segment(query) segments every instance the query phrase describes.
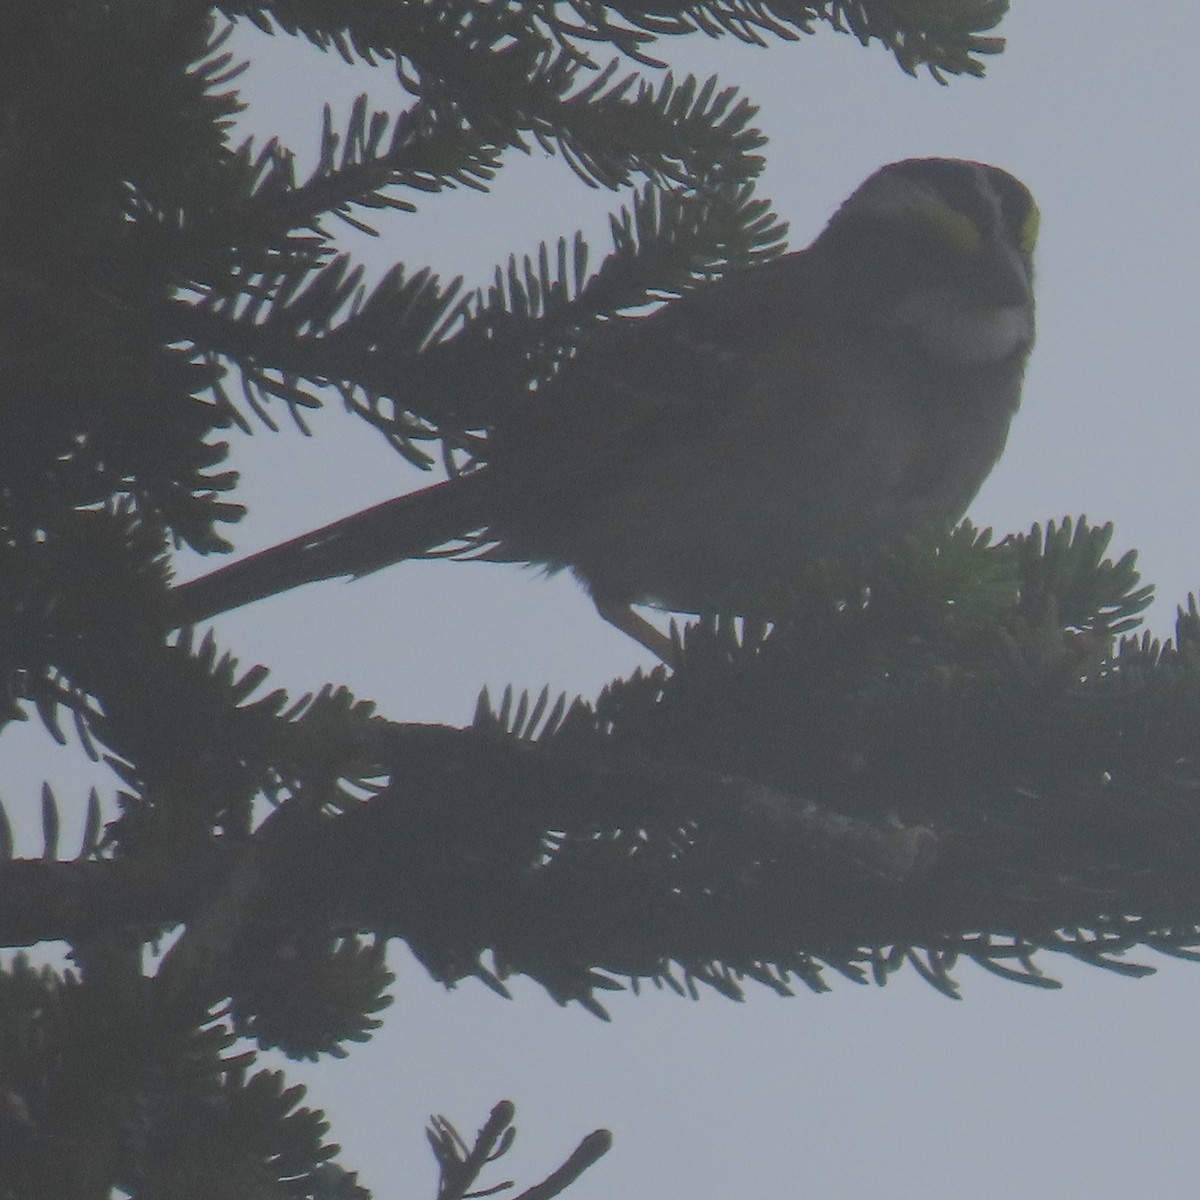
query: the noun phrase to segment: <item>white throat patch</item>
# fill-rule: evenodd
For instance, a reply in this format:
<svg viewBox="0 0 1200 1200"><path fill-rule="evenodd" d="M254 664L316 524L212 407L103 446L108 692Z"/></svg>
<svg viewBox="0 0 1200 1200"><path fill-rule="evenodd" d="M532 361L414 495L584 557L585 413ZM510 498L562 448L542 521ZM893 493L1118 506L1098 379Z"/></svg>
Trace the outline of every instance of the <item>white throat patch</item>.
<svg viewBox="0 0 1200 1200"><path fill-rule="evenodd" d="M1033 339L1033 315L1030 306L982 307L968 308L946 296L933 293L922 293L910 297L896 310L895 319L898 326L912 331L933 357L958 366L979 366L1005 360L1021 349L1030 345Z"/></svg>

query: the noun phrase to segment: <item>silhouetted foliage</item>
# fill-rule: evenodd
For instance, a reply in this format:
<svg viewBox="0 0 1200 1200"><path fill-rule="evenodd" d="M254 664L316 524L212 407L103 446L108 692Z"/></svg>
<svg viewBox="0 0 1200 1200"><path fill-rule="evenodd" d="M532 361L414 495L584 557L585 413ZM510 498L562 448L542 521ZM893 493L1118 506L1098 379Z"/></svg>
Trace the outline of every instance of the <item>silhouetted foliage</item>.
<svg viewBox="0 0 1200 1200"><path fill-rule="evenodd" d="M1191 957L1200 945L1200 898L1196 894L1200 615L1191 601L1168 644L1132 632L1149 598L1129 556L1106 560L1110 530L1069 521L1002 542L969 528L903 546L864 592L828 571L797 581L768 627L712 614L681 638L678 667L616 681L594 702L485 696L466 729L398 725L340 687L297 698L266 689L267 668L238 666L209 633L167 633L171 551L220 551L242 510L222 437L295 419L335 396L411 463L454 470L486 452L490 431L608 319L778 253L785 229L753 190L764 147L749 101L713 80L674 77L656 62L662 39L691 34L791 41L825 26L886 45L905 71L980 75L1005 3L714 1L699 4L290 2L215 5L169 0L133 6L17 2L0 45L0 356L0 720L37 716L60 743L77 742L121 779L116 793L69 799L42 791L43 855L22 859L6 818L0 829L0 943L69 942L72 970L37 968L18 955L0 973L0 1197L366 1196L298 1089L255 1063L261 1047L313 1059L369 1038L389 1000L385 940L402 937L437 980L478 977L500 992L517 972L603 1016L600 992L646 981L684 993L827 987L827 973L880 982L905 962L950 995L958 957L1023 982L1052 987L1033 956L1046 949L1135 974L1121 953L1136 944ZM560 156L582 185L618 191L610 246L597 260L580 235L510 258L478 292L438 278L436 262L396 264L372 289L334 239L340 222L404 219L449 187L487 188L514 149ZM230 19L397 73L411 100L401 113L326 113L318 165L304 178L281 141L231 141L241 104ZM443 1117L429 1129L445 1199L465 1196L512 1140L512 1106L503 1103L470 1146ZM599 1130L526 1198L555 1196L609 1145ZM62 860L61 809L85 814L78 855Z"/></svg>

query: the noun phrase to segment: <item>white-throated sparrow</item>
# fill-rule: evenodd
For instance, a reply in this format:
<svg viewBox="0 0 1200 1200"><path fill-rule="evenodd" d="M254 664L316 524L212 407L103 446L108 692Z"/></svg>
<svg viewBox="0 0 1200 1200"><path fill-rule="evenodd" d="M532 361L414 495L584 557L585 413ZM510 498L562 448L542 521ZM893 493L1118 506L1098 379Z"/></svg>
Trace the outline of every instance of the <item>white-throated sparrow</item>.
<svg viewBox="0 0 1200 1200"><path fill-rule="evenodd" d="M605 617L661 655L670 644L629 606L643 601L676 611L748 611L819 557L863 567L905 533L953 522L961 516L1003 450L1034 335L1032 263L1038 213L1028 189L1001 169L965 160L911 159L881 168L853 193L810 247L697 289L644 317L615 320L491 439L484 468L365 510L174 589L173 624L191 623L306 582L373 571L474 533L490 558L572 569Z"/></svg>

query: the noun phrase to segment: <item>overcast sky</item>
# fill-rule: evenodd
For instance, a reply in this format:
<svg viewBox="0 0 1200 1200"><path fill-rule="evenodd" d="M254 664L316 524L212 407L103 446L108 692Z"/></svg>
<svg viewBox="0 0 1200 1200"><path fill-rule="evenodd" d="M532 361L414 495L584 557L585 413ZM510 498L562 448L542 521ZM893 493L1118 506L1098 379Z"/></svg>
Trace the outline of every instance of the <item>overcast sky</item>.
<svg viewBox="0 0 1200 1200"><path fill-rule="evenodd" d="M1194 1197L1194 1129L1199 1073L1193 1032L1200 968L1140 954L1162 970L1138 982L1046 957L1041 966L1068 984L1061 993L1038 992L961 967L964 1001L952 1003L909 974L880 989L836 983L831 994L783 1000L758 989L740 1006L713 995L695 1003L653 993L612 998L609 1026L516 980L511 1004L473 983L444 993L396 946L397 991L382 1033L344 1061L291 1070L332 1117L347 1161L380 1198L433 1196L434 1170L421 1130L429 1112L444 1112L471 1133L502 1096L518 1103L518 1149L484 1181L540 1179L592 1127L613 1129L615 1149L567 1193L575 1200L645 1197L726 1200L731 1196L976 1198ZM983 81L908 79L885 52L831 32L758 51L695 37L673 46L676 65L747 87L770 139L763 192L792 226L792 246L806 245L845 196L879 164L915 155L963 156L1002 165L1030 184L1044 213L1038 259L1039 339L1007 453L971 509L976 521L1007 532L1068 513L1117 522L1115 549L1139 548L1144 576L1160 586L1151 626L1169 635L1174 607L1200 580L1193 522L1197 429L1197 75L1194 0L1165 0L1138 14L1116 0L1018 0L1001 30L1010 41ZM480 686L563 690L586 695L647 659L641 649L603 624L573 582L493 564L406 564L356 583L313 586L219 620L220 639L245 661L270 664L274 683L300 691L343 682L393 718L466 723ZM396 259L485 283L496 260L584 227L597 262L606 247L606 212L619 198L583 187L563 163L515 158L489 199L464 192L395 223L366 251L376 273ZM411 486L412 480L378 439L332 410L316 421L317 438L261 433L236 448L253 514L237 531L238 551L261 547ZM309 49L275 46L246 80L249 128L278 133L311 162L324 99L368 91L378 108L400 102L385 69L351 68ZM74 777L35 731L11 741L36 779L48 774L69 797Z"/></svg>

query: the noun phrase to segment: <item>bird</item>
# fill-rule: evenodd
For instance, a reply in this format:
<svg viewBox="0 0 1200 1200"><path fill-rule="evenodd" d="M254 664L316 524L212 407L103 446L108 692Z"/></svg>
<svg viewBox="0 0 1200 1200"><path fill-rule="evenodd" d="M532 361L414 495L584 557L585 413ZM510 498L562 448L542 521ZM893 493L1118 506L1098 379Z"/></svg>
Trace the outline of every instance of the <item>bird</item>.
<svg viewBox="0 0 1200 1200"><path fill-rule="evenodd" d="M389 500L172 588L169 606L174 629L306 583L341 576L357 577L457 542L477 557L573 572L603 617L670 664L675 644L632 607L642 603L676 613L756 613L756 605L821 560L863 571L909 534L958 522L1002 453L1017 408L1036 329L1032 263L1040 213L1027 186L995 165L953 158L913 158L881 166L845 200L810 246L723 276L666 302L648 315L611 318L559 371L491 432L482 466Z"/></svg>

